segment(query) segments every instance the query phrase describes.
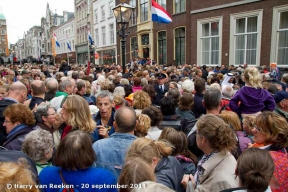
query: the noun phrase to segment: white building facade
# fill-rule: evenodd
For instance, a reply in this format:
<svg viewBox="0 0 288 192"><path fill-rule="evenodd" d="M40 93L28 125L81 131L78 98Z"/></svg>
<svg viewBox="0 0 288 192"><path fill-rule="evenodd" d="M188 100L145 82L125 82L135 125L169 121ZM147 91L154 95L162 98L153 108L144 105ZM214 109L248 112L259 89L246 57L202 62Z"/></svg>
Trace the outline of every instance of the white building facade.
<svg viewBox="0 0 288 192"><path fill-rule="evenodd" d="M116 35L116 20L113 13L112 8L115 7L115 0L98 0L93 3L93 27L94 25L93 33L94 37L93 37L95 46L95 50L98 54L98 59L96 59L95 63L98 64L108 64L117 63L117 58Z"/></svg>

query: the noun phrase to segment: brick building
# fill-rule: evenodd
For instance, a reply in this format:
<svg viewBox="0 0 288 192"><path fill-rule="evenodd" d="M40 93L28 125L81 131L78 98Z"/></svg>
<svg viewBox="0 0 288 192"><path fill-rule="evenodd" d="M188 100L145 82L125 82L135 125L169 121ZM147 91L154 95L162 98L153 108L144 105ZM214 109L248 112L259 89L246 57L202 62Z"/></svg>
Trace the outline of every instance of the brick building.
<svg viewBox="0 0 288 192"><path fill-rule="evenodd" d="M6 57L9 56L8 44L7 31L7 27L6 20L5 16L1 13L0 14L0 56Z"/></svg>

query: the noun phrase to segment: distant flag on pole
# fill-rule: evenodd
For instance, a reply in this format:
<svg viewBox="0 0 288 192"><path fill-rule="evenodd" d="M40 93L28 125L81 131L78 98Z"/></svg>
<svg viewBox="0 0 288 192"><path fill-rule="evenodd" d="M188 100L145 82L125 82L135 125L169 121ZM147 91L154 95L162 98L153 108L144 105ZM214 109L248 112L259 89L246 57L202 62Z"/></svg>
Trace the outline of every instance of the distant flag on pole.
<svg viewBox="0 0 288 192"><path fill-rule="evenodd" d="M55 41L56 46L59 47L60 47L60 45L57 39L57 37L55 33L53 33L53 37Z"/></svg>
<svg viewBox="0 0 288 192"><path fill-rule="evenodd" d="M90 45L93 45L93 40L90 33L90 30L88 30L88 40L90 43Z"/></svg>
<svg viewBox="0 0 288 192"><path fill-rule="evenodd" d="M152 5L151 9L152 15L152 21L162 23L171 23L172 21L172 19L168 12L162 7L153 0L152 1Z"/></svg>
<svg viewBox="0 0 288 192"><path fill-rule="evenodd" d="M68 35L66 34L67 47L71 52L72 50L70 43L68 41Z"/></svg>

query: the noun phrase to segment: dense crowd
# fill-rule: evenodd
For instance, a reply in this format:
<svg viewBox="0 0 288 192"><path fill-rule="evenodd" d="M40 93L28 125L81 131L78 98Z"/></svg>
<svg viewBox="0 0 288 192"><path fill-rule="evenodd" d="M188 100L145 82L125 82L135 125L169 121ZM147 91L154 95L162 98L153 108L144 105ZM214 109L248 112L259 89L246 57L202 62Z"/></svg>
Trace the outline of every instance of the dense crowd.
<svg viewBox="0 0 288 192"><path fill-rule="evenodd" d="M121 66L117 64L97 66L70 65L64 60L58 65L52 66L32 64L0 66L0 191L76 191L105 191L136 192L161 191L194 192L214 191L283 192L288 191L288 122L288 74L281 74L275 63L259 67L245 65L241 66L217 66L213 67L192 65L181 65L163 66L152 62L130 61L124 73Z"/></svg>

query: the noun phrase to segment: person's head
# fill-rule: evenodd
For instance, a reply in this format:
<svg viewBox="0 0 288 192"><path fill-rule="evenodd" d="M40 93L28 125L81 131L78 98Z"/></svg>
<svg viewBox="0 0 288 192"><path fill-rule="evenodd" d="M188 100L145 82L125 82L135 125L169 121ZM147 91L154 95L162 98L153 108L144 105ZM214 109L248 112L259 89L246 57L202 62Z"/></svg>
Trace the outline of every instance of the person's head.
<svg viewBox="0 0 288 192"><path fill-rule="evenodd" d="M223 96L228 98L232 98L232 97L234 94L234 90L232 86L228 85L227 86L223 86L222 89L222 94Z"/></svg>
<svg viewBox="0 0 288 192"><path fill-rule="evenodd" d="M195 72L196 77L201 78L203 73L202 74L202 70L201 69L197 69Z"/></svg>
<svg viewBox="0 0 288 192"><path fill-rule="evenodd" d="M55 115L55 120L53 124L53 129L55 130L59 130L60 127L63 123L63 119L62 121L61 114L58 112L56 112ZM59 111L61 110L60 108Z"/></svg>
<svg viewBox="0 0 288 192"><path fill-rule="evenodd" d="M161 141L154 141L147 138L137 138L131 145L127 152L126 158L130 158L139 157L142 159L151 166L154 170L160 159L161 161L162 157L166 157L172 154L172 145L167 142Z"/></svg>
<svg viewBox="0 0 288 192"><path fill-rule="evenodd" d="M167 91L167 96L169 96L173 97L175 101L175 105L178 106L179 101L181 94L180 96L180 91L176 88L172 88L174 89L169 89L168 93Z"/></svg>
<svg viewBox="0 0 288 192"><path fill-rule="evenodd" d="M55 121L55 113L56 113L54 108L52 107L50 103L43 103L37 107L36 112L34 113L36 120L36 122L43 123L50 127L50 129L53 125Z"/></svg>
<svg viewBox="0 0 288 192"><path fill-rule="evenodd" d="M194 92L194 82L192 82L192 81L188 79L184 81L181 85L183 92L192 93Z"/></svg>
<svg viewBox="0 0 288 192"><path fill-rule="evenodd" d="M208 91L207 89L204 95L203 105L207 108L206 109L211 111L212 110L218 110L219 113L221 106L222 96L220 90L216 89L209 89Z"/></svg>
<svg viewBox="0 0 288 192"><path fill-rule="evenodd" d="M133 108L124 106L120 108L115 112L115 120L113 123L116 132L123 133L134 133L134 130L137 124L136 115L136 114Z"/></svg>
<svg viewBox="0 0 288 192"><path fill-rule="evenodd" d="M262 83L261 85L262 79L261 81L261 76L257 68L255 67L249 67L245 69L244 74L244 81L248 84L255 88L262 88Z"/></svg>
<svg viewBox="0 0 288 192"><path fill-rule="evenodd" d="M179 109L182 111L186 111L191 110L192 107L194 103L194 99L192 94L190 93L183 93L179 100Z"/></svg>
<svg viewBox="0 0 288 192"><path fill-rule="evenodd" d="M158 83L159 85L163 85L165 83L166 79L166 75L163 73L158 73L157 76Z"/></svg>
<svg viewBox="0 0 288 192"><path fill-rule="evenodd" d="M34 80L31 84L31 93L33 97L43 97L45 93L45 85L43 81L39 80Z"/></svg>
<svg viewBox="0 0 288 192"><path fill-rule="evenodd" d="M244 117L242 123L243 121L243 130L249 135L253 135L253 132L252 131L255 125L255 119L256 117L252 115L248 115Z"/></svg>
<svg viewBox="0 0 288 192"><path fill-rule="evenodd" d="M35 162L38 162L43 161L43 163L45 163L50 159L51 159L53 152L53 135L49 132L45 130L41 129L37 129L33 131L32 131L26 135L22 145L22 151Z"/></svg>
<svg viewBox="0 0 288 192"><path fill-rule="evenodd" d="M197 78L196 80L195 78L194 85L196 94L197 93L203 94L205 90L205 80L201 78Z"/></svg>
<svg viewBox="0 0 288 192"><path fill-rule="evenodd" d="M232 152L236 147L236 143L237 143L235 134L228 124L224 122L224 120L220 118L215 115L210 114L206 114L206 115L201 116L197 122L196 138L197 146L206 154L217 151L219 152L222 151L227 151Z"/></svg>
<svg viewBox="0 0 288 192"><path fill-rule="evenodd" d="M41 80L41 75L39 73L35 73L34 76L34 80Z"/></svg>
<svg viewBox="0 0 288 192"><path fill-rule="evenodd" d="M134 158L129 158L125 160L125 163L122 170L118 180L118 184L123 186L124 185L128 186L126 187L128 188L120 188L119 192L128 192L132 190L131 184L136 186L136 185L144 181L156 181L155 175L153 170L150 165L143 160L139 157L132 157Z"/></svg>
<svg viewBox="0 0 288 192"><path fill-rule="evenodd" d="M169 85L169 90L174 89L174 88L178 89L177 83L173 82L170 82Z"/></svg>
<svg viewBox="0 0 288 192"><path fill-rule="evenodd" d="M171 96L165 96L167 97L163 97L160 101L160 109L163 116L166 116L173 115L177 112L175 111L176 109L176 104L175 99Z"/></svg>
<svg viewBox="0 0 288 192"><path fill-rule="evenodd" d="M95 154L92 148L92 139L89 133L80 130L76 130L66 135L63 140L62 139L54 155L53 160L53 164L56 166L63 168L63 169L76 171L77 170L86 169L92 166L96 159Z"/></svg>
<svg viewBox="0 0 288 192"><path fill-rule="evenodd" d="M95 122L92 118L90 114L90 111L89 106L87 102L83 97L76 95L68 95L66 99L62 106L62 109L60 113L63 121L68 125L72 126L73 129L79 129L83 131L85 131L89 133L93 132L96 126Z"/></svg>
<svg viewBox="0 0 288 192"><path fill-rule="evenodd" d="M150 97L151 98L155 97L156 93L155 94L155 90L153 86L149 84L150 85L145 85L142 89L143 92L144 90L147 94L148 92L148 94Z"/></svg>
<svg viewBox="0 0 288 192"><path fill-rule="evenodd" d="M264 111L264 112L256 116L254 129L253 130L254 138L254 142L259 144L263 144L266 145L271 144L277 148L286 148L288 145L288 126L287 122L285 118L275 113L268 111Z"/></svg>
<svg viewBox="0 0 288 192"><path fill-rule="evenodd" d="M7 97L10 85L6 84L4 84L0 86L0 100L2 100L6 97Z"/></svg>
<svg viewBox="0 0 288 192"><path fill-rule="evenodd" d="M165 127L167 128L164 128L159 138L159 140L163 140L167 141L173 145L173 150L171 155L173 156L182 155L186 157L191 159L195 164L197 160L196 156L191 153L188 149L188 141L186 136L183 132L179 131L176 131L174 128L170 127Z"/></svg>
<svg viewBox="0 0 288 192"><path fill-rule="evenodd" d="M286 112L288 112L288 92L284 91L279 91L275 93L273 97L274 97L276 105L277 105L277 107Z"/></svg>
<svg viewBox="0 0 288 192"><path fill-rule="evenodd" d="M114 97L116 95L118 95L122 96L123 99L125 95L125 91L123 87L119 86L115 88L113 93Z"/></svg>
<svg viewBox="0 0 288 192"><path fill-rule="evenodd" d="M223 110L219 116L228 124L232 126L235 131L242 131L241 123L239 117L235 112L226 110Z"/></svg>
<svg viewBox="0 0 288 192"><path fill-rule="evenodd" d="M166 192L173 192L175 191L166 186L160 183L150 181L147 181L139 183L139 186L144 186L146 187L141 187L135 188L130 192L159 192L157 191Z"/></svg>
<svg viewBox="0 0 288 192"><path fill-rule="evenodd" d="M29 165L26 159L22 158L21 158L16 162L0 162L0 191L3 192L39 192L39 189L35 188L36 184L35 176L31 171L29 168ZM16 188L17 184L19 186L32 186L31 190L29 187L25 188ZM11 189L7 187L7 184L9 184L13 187Z"/></svg>
<svg viewBox="0 0 288 192"><path fill-rule="evenodd" d="M99 109L99 110L101 117L106 118L110 118L110 117L112 113L112 109L114 106L114 99L113 94L106 90L99 92L96 96L96 105Z"/></svg>
<svg viewBox="0 0 288 192"><path fill-rule="evenodd" d="M142 109L142 114L145 114L149 116L151 121L151 126L156 126L160 125L161 122L163 118L161 111L157 107L153 106L149 106L151 107L148 107L143 110Z"/></svg>
<svg viewBox="0 0 288 192"><path fill-rule="evenodd" d="M148 93L145 92L141 90L137 91L136 91L133 96L133 107L136 109L143 109L150 106L151 104L151 99L148 94Z"/></svg>
<svg viewBox="0 0 288 192"><path fill-rule="evenodd" d="M56 79L52 78L47 78L45 82L46 92L53 92L57 93L56 92L58 88L58 81Z"/></svg>
<svg viewBox="0 0 288 192"><path fill-rule="evenodd" d="M71 78L68 78L68 79L61 81L60 86L59 84L59 89L61 92L65 92L69 95L73 94L77 89L77 87L75 85L75 80Z"/></svg>
<svg viewBox="0 0 288 192"><path fill-rule="evenodd" d="M136 86L140 86L141 84L141 78L139 77L135 77L133 80L133 85Z"/></svg>
<svg viewBox="0 0 288 192"><path fill-rule="evenodd" d="M128 96L133 93L133 90L131 85L124 85L123 87L125 91L125 97L129 97Z"/></svg>
<svg viewBox="0 0 288 192"><path fill-rule="evenodd" d="M19 82L16 82L10 85L7 97L8 97L12 98L16 100L20 103L22 103L26 100L27 96L27 88L23 83Z"/></svg>
<svg viewBox="0 0 288 192"><path fill-rule="evenodd" d="M140 137L145 137L147 135L148 131L151 126L151 121L149 116L144 114L139 114L138 116L137 114L137 119L138 123L136 127L135 128L134 132L135 136Z"/></svg>
<svg viewBox="0 0 288 192"><path fill-rule="evenodd" d="M32 126L35 124L34 116L32 112L29 107L23 104L12 104L5 109L3 113L3 116L5 116L5 119L3 125L4 127L5 125L7 134L9 134L12 129L21 124Z"/></svg>
<svg viewBox="0 0 288 192"><path fill-rule="evenodd" d="M86 94L86 89L87 91L86 86L86 84L84 80L80 79L78 79L76 83L77 91L77 92L79 95L83 95Z"/></svg>
<svg viewBox="0 0 288 192"><path fill-rule="evenodd" d="M238 157L237 162L237 166L235 171L235 175L239 177L239 182L240 186L244 188L249 192L264 192L266 191L273 176L274 170L274 162L271 156L268 152L268 151L257 148L248 148Z"/></svg>

